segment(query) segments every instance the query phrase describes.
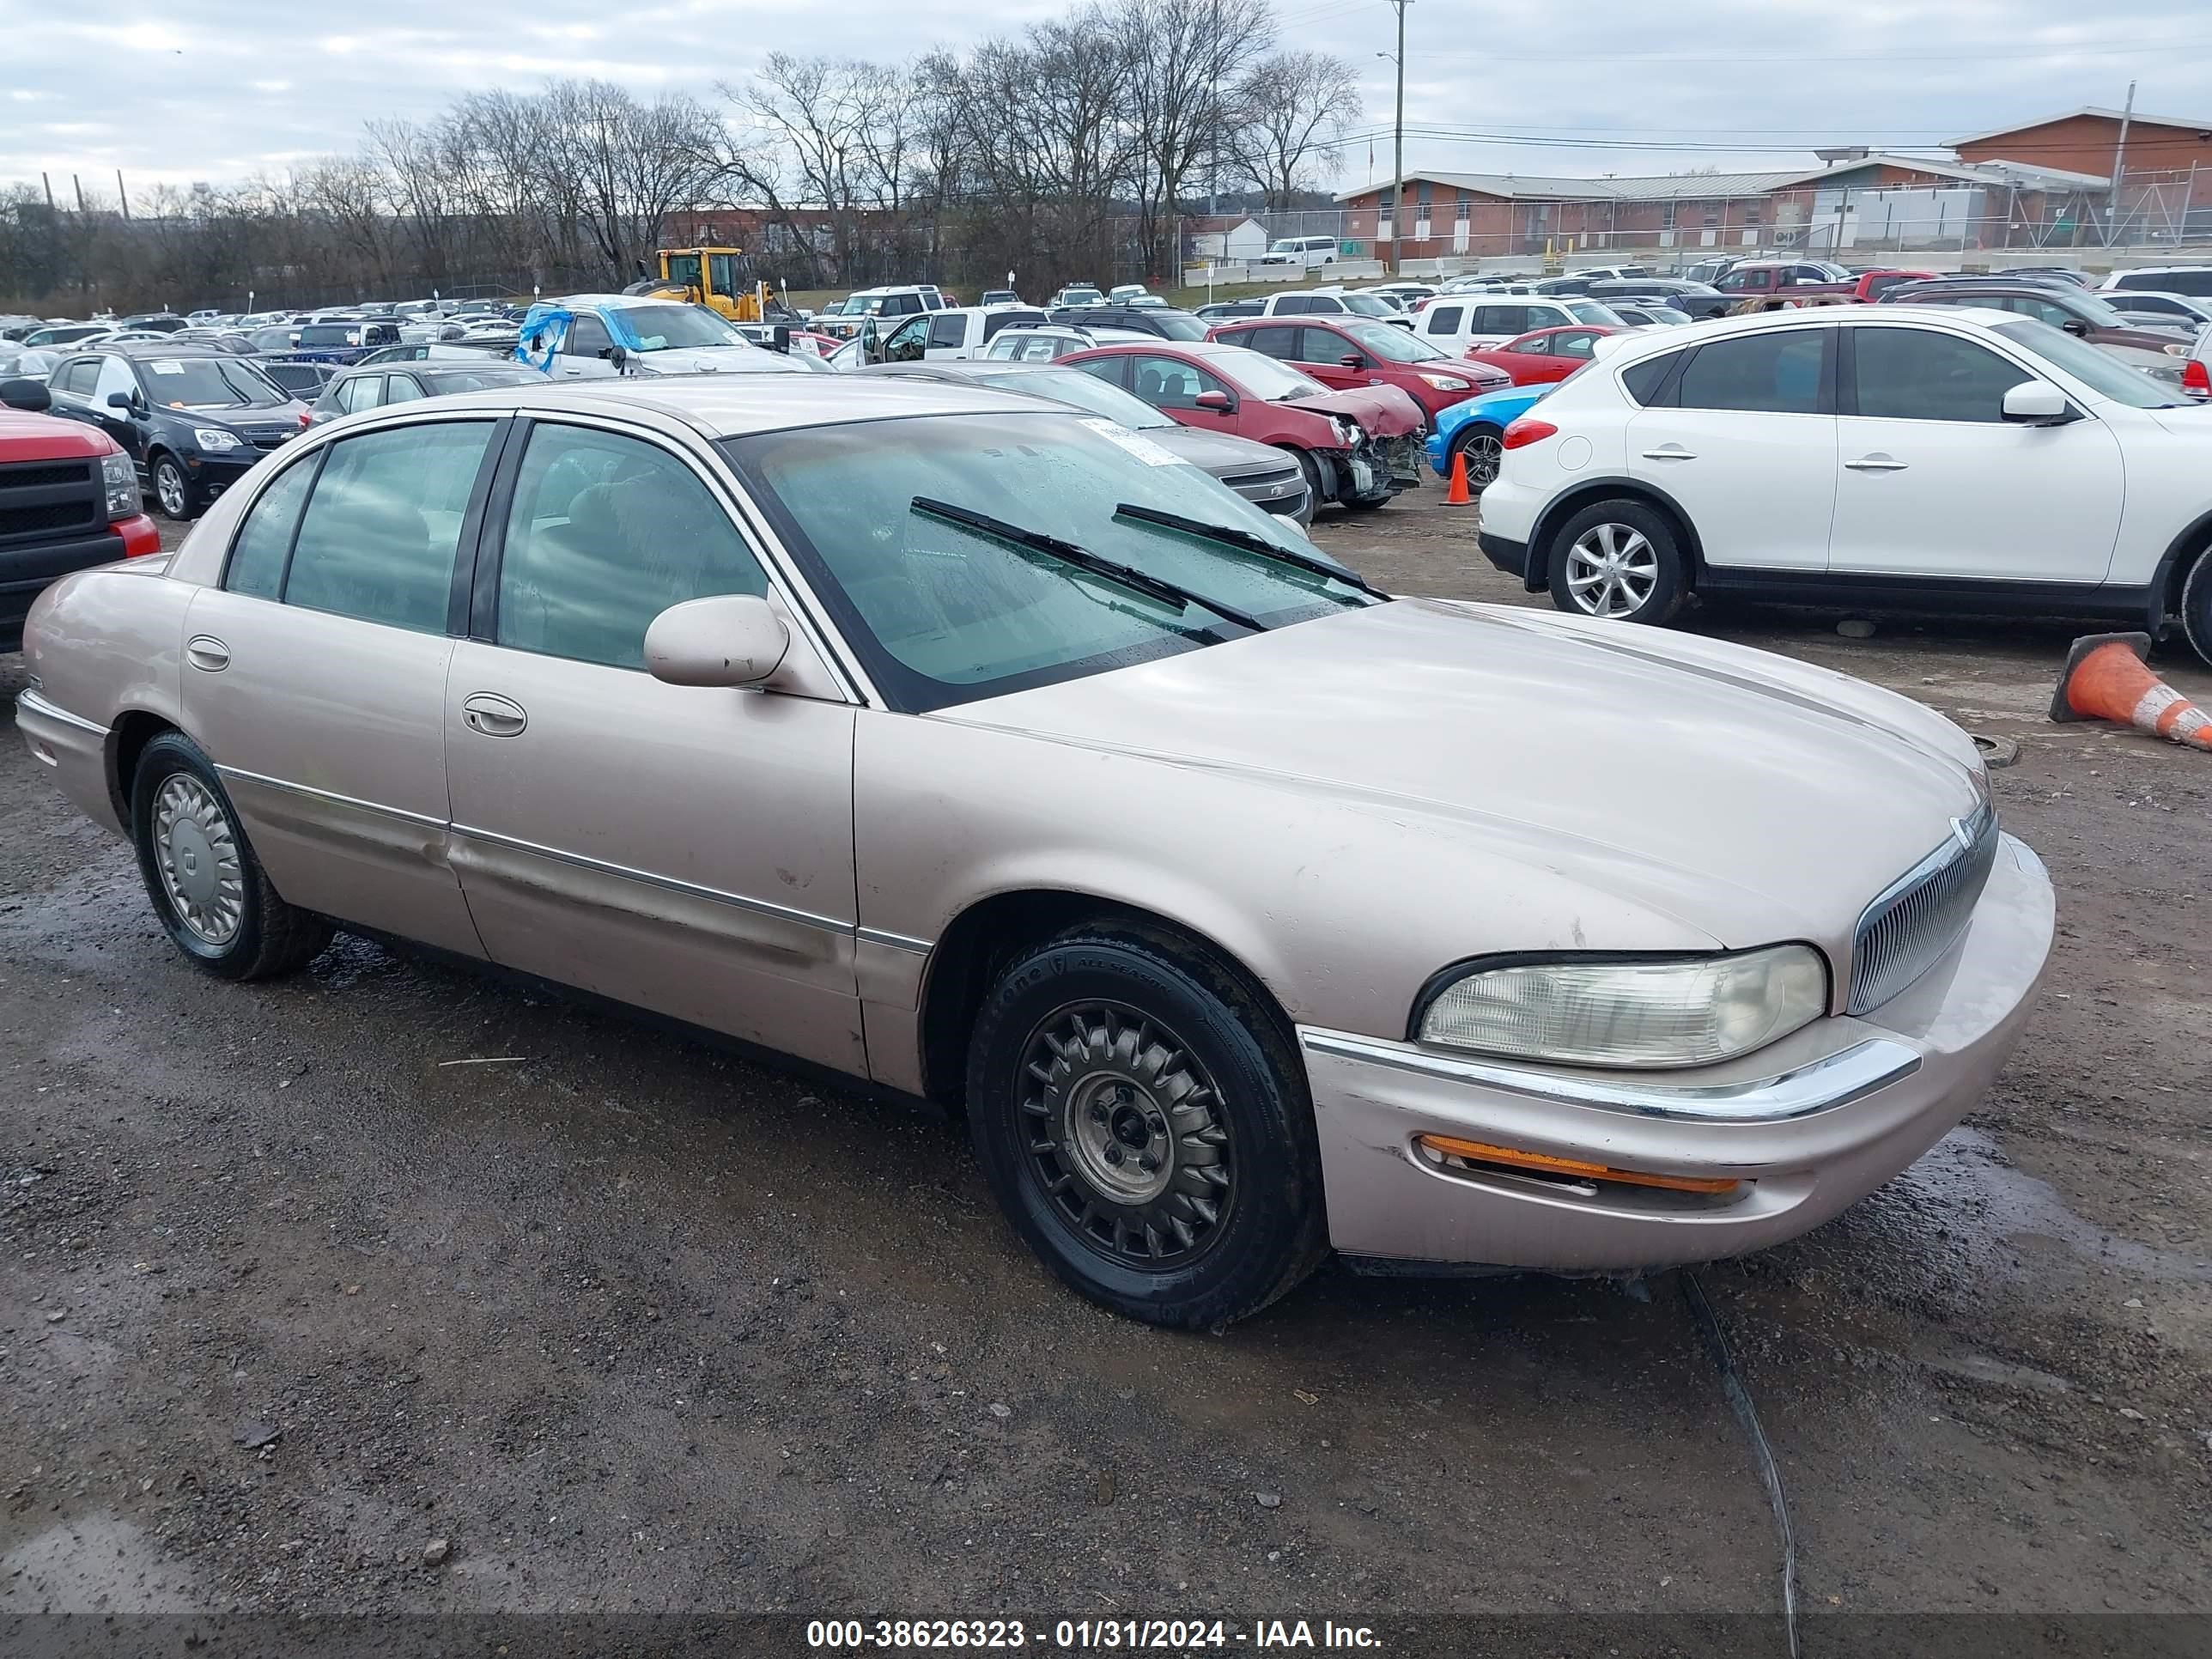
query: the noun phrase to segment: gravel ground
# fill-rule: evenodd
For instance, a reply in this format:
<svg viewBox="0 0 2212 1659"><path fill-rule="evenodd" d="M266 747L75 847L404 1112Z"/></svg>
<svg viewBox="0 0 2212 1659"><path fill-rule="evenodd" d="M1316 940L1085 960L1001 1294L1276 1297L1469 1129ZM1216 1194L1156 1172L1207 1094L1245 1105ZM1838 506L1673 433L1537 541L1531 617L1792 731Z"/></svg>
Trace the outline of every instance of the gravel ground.
<svg viewBox="0 0 2212 1659"><path fill-rule="evenodd" d="M0 776L0 1619L47 1611L397 1614L715 1610L841 1615L1269 1616L1389 1621L1446 1614L1754 1616L1745 1650L1779 1651L1779 1546L1765 1488L1675 1275L1632 1287L1548 1279L1378 1282L1333 1267L1267 1314L1216 1337L1162 1335L1097 1312L1055 1286L997 1218L955 1126L349 937L297 979L240 988L196 975L157 933L127 850L76 817L9 740ZM2003 817L2047 860L2061 891L2061 947L2027 1039L1986 1103L1913 1170L1829 1226L1790 1246L1701 1274L1786 1483L1807 1613L2212 1613L2212 1139L2203 1034L2212 1023L2212 761L2130 735L2042 719L2069 629L1882 622L1870 640L1838 638L1832 618L1748 610L1692 615L1687 625L1869 677L2021 748L1995 783ZM1474 551L1473 516L1431 489L1376 515L1322 522L1316 539L1401 591L1528 603ZM2212 678L2167 650L2156 665L2208 703ZM0 656L0 708L24 678Z"/></svg>

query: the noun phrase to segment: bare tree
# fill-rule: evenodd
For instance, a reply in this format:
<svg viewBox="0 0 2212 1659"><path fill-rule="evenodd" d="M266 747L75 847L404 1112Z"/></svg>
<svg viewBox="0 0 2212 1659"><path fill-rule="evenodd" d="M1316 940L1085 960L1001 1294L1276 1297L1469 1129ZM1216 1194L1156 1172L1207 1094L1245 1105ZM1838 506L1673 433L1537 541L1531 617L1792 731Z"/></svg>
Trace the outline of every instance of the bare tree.
<svg viewBox="0 0 2212 1659"><path fill-rule="evenodd" d="M1227 126L1227 94L1242 75L1273 43L1273 19L1266 0L1121 0L1111 16L1130 53L1130 105L1143 164L1138 180L1137 202L1141 258L1148 273L1165 276L1180 259L1173 227L1200 160L1211 155Z"/></svg>
<svg viewBox="0 0 2212 1659"><path fill-rule="evenodd" d="M1342 135L1362 112L1357 76L1346 60L1316 51L1278 52L1255 61L1236 82L1227 109L1224 149L1241 176L1257 185L1270 208L1285 208L1298 192L1311 186L1316 173L1335 166Z"/></svg>

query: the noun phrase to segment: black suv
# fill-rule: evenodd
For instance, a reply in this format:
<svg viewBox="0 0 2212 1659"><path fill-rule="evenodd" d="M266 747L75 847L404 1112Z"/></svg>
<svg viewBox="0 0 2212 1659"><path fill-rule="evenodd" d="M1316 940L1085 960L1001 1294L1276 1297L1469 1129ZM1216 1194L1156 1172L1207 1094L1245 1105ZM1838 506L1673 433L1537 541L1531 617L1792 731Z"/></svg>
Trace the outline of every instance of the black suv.
<svg viewBox="0 0 2212 1659"><path fill-rule="evenodd" d="M88 422L107 432L132 459L141 480L164 517L189 520L266 453L301 434L307 423L307 409L248 361L214 348L183 343L127 343L68 356L49 378L52 416Z"/></svg>

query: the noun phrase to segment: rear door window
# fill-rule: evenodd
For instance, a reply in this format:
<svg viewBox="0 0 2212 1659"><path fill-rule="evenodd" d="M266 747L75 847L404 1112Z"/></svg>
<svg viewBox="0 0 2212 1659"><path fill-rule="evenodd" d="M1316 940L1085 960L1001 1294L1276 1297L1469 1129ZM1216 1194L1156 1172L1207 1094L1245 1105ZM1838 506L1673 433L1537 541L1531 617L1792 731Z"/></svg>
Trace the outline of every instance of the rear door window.
<svg viewBox="0 0 2212 1659"><path fill-rule="evenodd" d="M445 632L457 552L468 502L495 425L488 420L403 426L343 440L332 446L306 507L282 594L288 604L421 632Z"/></svg>
<svg viewBox="0 0 2212 1659"><path fill-rule="evenodd" d="M1270 325L1241 331L1229 337L1236 343L1283 361L1297 360L1301 330L1292 325Z"/></svg>
<svg viewBox="0 0 2212 1659"><path fill-rule="evenodd" d="M1821 413L1826 330L1796 329L1767 331L1717 341L1700 347L1682 372L1674 403L1681 408L1803 414Z"/></svg>

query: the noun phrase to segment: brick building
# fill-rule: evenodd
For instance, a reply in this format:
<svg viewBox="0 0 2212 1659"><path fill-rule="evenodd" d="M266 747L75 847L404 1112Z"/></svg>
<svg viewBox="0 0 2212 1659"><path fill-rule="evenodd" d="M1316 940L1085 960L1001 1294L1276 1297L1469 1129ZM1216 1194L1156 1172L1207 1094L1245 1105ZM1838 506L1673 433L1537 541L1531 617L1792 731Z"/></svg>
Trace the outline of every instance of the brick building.
<svg viewBox="0 0 2212 1659"><path fill-rule="evenodd" d="M2035 164L2111 179L2119 159L2119 137L2124 118L2121 111L2087 106L2058 116L1953 140L1951 145L1964 163L2006 161ZM2124 162L2130 175L2142 172L2187 173L2199 167L2212 179L2212 119L2168 118L2136 112L2125 118L2128 130Z"/></svg>
<svg viewBox="0 0 2212 1659"><path fill-rule="evenodd" d="M2051 240L2051 228L2081 222L2087 198L2106 186L2107 179L2053 167L1999 159L1976 164L1867 153L1818 167L1739 173L1583 179L1421 171L1404 182L1399 252L1407 259L1643 249L1847 248L1862 240L1899 246L2038 246ZM1346 240L1380 248L1389 238L1387 183L1340 192Z"/></svg>

